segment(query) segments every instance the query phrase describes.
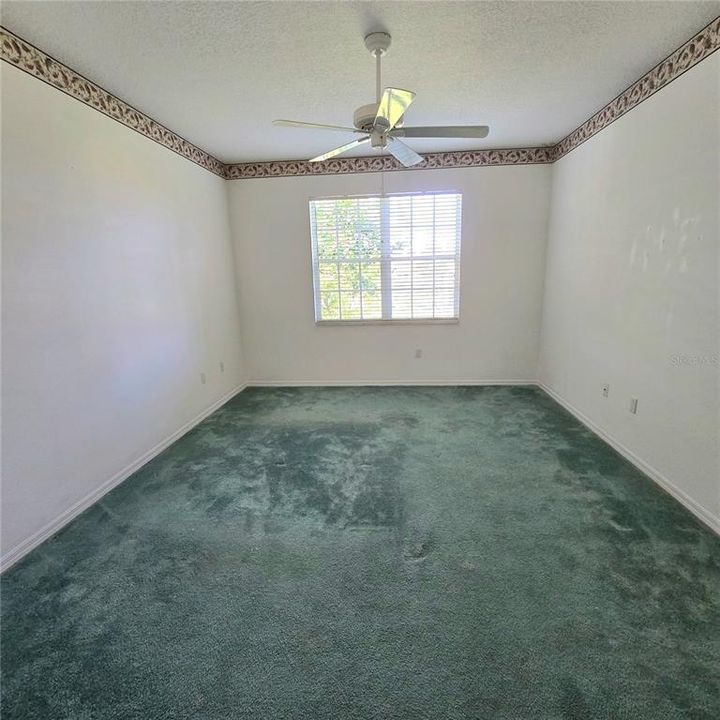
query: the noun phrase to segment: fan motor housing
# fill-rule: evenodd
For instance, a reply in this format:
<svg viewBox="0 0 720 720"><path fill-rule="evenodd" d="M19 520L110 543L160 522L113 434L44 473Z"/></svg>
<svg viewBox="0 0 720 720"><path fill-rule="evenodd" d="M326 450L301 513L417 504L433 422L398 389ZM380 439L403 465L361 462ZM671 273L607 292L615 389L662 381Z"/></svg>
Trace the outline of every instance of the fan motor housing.
<svg viewBox="0 0 720 720"><path fill-rule="evenodd" d="M373 103L364 105L356 109L353 116L353 123L356 128L364 132L370 133L374 123L377 112L378 104L376 103Z"/></svg>
<svg viewBox="0 0 720 720"><path fill-rule="evenodd" d="M378 103L371 103L360 107L356 109L353 115L353 124L355 128L369 134L372 132L378 108ZM404 116L394 126L400 128L403 124Z"/></svg>

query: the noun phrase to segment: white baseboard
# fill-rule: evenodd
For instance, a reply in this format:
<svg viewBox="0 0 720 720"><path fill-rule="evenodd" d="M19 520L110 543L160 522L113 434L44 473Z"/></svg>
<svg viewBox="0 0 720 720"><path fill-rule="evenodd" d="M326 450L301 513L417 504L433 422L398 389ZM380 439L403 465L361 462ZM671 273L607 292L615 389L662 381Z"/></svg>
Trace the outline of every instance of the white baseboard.
<svg viewBox="0 0 720 720"><path fill-rule="evenodd" d="M453 387L457 386L510 385L537 385L537 381L533 379L472 380L462 379L454 380L415 380L411 381L403 380L334 380L330 381L308 380L252 380L247 383L247 387L353 387L376 386L444 386Z"/></svg>
<svg viewBox="0 0 720 720"><path fill-rule="evenodd" d="M236 387L214 402L192 419L141 456L74 504L31 536L15 545L2 555L0 559L0 572L4 572L28 553L51 537L76 517L95 503L103 496L130 476L148 462L159 454L246 387L245 383Z"/></svg>
<svg viewBox="0 0 720 720"><path fill-rule="evenodd" d="M238 386L213 403L192 419L90 493L81 499L31 536L12 547L0 559L0 572L3 572L36 547L48 539L103 496L180 438L234 396L247 387L273 387L374 386L456 386L513 385L538 386L554 400L677 500L713 531L720 535L720 519L697 503L654 467L643 460L596 424L556 392L539 381L527 379L508 379L504 380L464 380L388 381L250 381Z"/></svg>
<svg viewBox="0 0 720 720"><path fill-rule="evenodd" d="M614 437L591 420L559 394L541 382L537 382L538 386L554 400L569 412L577 419L657 484L698 518L704 524L720 536L720 519L711 512L700 505L661 472L638 456Z"/></svg>

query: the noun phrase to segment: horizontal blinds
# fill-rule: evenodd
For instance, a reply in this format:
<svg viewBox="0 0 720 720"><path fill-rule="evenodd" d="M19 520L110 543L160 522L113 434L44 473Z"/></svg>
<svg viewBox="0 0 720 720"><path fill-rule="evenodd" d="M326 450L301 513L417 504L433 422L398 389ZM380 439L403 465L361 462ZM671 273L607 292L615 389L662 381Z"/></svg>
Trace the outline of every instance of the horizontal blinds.
<svg viewBox="0 0 720 720"><path fill-rule="evenodd" d="M451 319L459 317L459 267L461 224L461 195L457 193L422 193L401 195L319 199L310 202L316 320L323 321L433 319Z"/></svg>

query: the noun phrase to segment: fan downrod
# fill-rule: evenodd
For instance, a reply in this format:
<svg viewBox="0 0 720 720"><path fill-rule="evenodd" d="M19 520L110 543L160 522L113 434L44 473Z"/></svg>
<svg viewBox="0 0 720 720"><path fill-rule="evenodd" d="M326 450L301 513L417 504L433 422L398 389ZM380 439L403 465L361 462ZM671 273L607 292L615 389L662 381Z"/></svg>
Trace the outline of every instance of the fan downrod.
<svg viewBox="0 0 720 720"><path fill-rule="evenodd" d="M353 124L355 128L369 134L373 134L373 146L384 146L384 137L382 140L373 133L373 129L377 113L381 90L381 59L387 52L391 44L391 36L383 31L376 31L365 36L364 41L365 47L376 60L376 102L364 105L356 109L353 116Z"/></svg>

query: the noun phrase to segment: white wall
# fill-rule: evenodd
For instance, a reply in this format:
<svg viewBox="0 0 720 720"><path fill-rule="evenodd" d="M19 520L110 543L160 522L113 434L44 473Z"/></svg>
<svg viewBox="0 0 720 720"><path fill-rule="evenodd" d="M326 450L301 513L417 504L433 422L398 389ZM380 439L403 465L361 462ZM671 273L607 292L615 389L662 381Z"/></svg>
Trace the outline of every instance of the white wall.
<svg viewBox="0 0 720 720"><path fill-rule="evenodd" d="M678 494L708 520L717 523L720 512L720 314L720 139L720 53L714 54L552 166L553 183L543 323L540 380L621 445L645 462L654 477L674 486ZM639 398L638 415L628 413L630 396ZM601 385L610 383L610 397L602 398Z"/></svg>
<svg viewBox="0 0 720 720"><path fill-rule="evenodd" d="M237 386L242 380L238 315L225 181L9 65L2 62L2 131L3 429L2 545L5 557L81 500ZM207 373L207 384L200 383L200 372Z"/></svg>
<svg viewBox="0 0 720 720"><path fill-rule="evenodd" d="M406 325L316 326L314 320L308 202L311 197L381 192L381 175L375 174L236 180L229 182L230 216L235 240L241 315L248 376L251 381L300 383L528 381L536 377L551 169L548 165L395 172L385 173L385 192L458 188L463 194L463 225L461 263L460 323L456 325ZM415 349L423 350L422 359L414 359Z"/></svg>
<svg viewBox="0 0 720 720"><path fill-rule="evenodd" d="M540 379L558 397L620 445L712 523L720 516L720 410L719 97L720 55L716 53L553 166L490 167L385 174L386 192L456 188L464 194L460 324L319 327L314 324L307 201L309 197L380 192L380 174L225 181L8 65L2 63L3 419L2 548L5 559L26 548L71 511L244 381L301 383L533 381L541 351ZM639 415L628 414L629 396L639 397ZM602 399L600 387L608 381L611 397ZM240 328L246 351L241 357Z"/></svg>

